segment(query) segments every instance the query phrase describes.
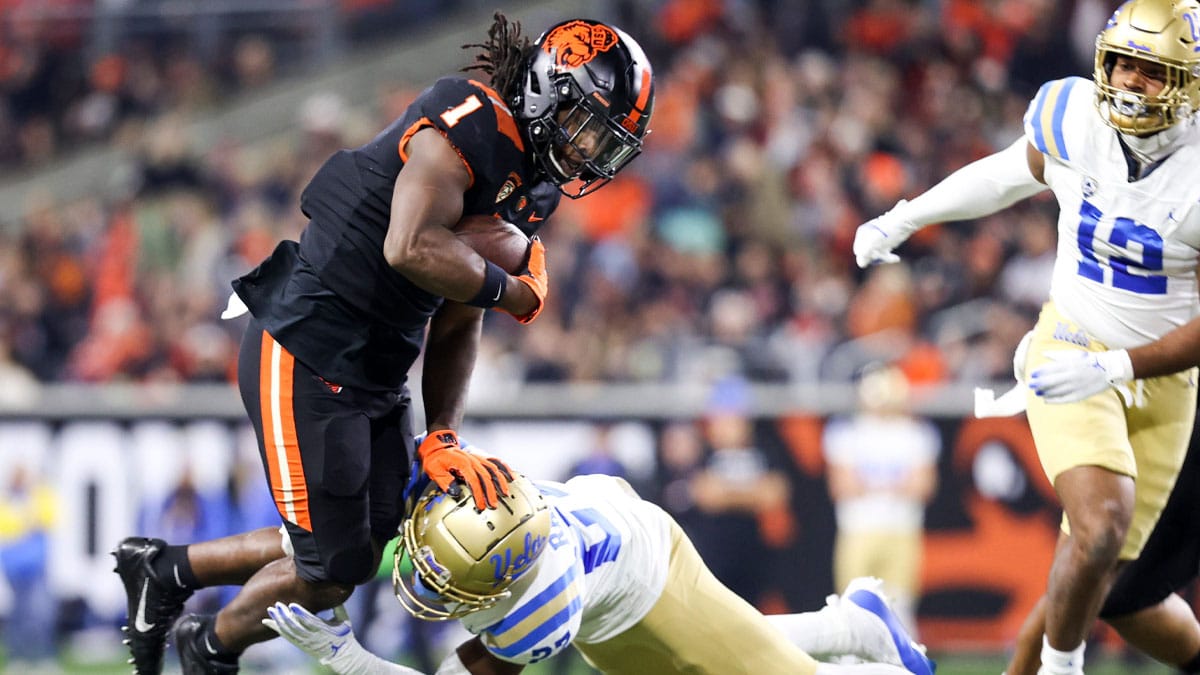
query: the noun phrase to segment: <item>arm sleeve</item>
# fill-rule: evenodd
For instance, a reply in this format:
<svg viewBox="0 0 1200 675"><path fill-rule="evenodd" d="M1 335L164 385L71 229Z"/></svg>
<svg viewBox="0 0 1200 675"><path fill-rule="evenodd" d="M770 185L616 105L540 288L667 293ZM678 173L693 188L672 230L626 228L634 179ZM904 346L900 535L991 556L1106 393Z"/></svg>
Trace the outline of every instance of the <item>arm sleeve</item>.
<svg viewBox="0 0 1200 675"><path fill-rule="evenodd" d="M897 207L894 214L918 227L936 222L968 220L994 213L1046 189L1030 172L1026 155L1027 140L1023 137L1005 149L964 166L919 196Z"/></svg>
<svg viewBox="0 0 1200 675"><path fill-rule="evenodd" d="M423 672L398 664L386 660L367 650L355 640L347 643L335 657L330 659L322 659L322 663L339 675L425 675ZM439 668L438 675L446 675ZM463 668L462 673L466 675L467 671ZM449 673L454 671L445 671Z"/></svg>

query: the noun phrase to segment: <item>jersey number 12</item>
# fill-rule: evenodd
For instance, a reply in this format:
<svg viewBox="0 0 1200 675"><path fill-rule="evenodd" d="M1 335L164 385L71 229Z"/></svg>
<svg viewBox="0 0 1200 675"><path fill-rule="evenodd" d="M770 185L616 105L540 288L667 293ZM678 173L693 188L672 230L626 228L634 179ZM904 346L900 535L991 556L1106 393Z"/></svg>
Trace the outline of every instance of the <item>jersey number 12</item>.
<svg viewBox="0 0 1200 675"><path fill-rule="evenodd" d="M1113 228L1108 238L1108 244L1133 254L1129 244L1138 244L1141 249L1141 261L1117 255L1109 257L1109 265L1112 270L1112 287L1140 294L1159 295L1167 292L1167 279L1166 275L1148 274L1163 269L1163 244L1161 236L1149 227L1129 218L1118 217L1113 220ZM1094 248L1095 231L1103 213L1094 205L1084 199L1080 209L1081 221L1078 230L1078 243L1082 256L1078 264L1078 274L1097 283L1104 283L1104 273Z"/></svg>

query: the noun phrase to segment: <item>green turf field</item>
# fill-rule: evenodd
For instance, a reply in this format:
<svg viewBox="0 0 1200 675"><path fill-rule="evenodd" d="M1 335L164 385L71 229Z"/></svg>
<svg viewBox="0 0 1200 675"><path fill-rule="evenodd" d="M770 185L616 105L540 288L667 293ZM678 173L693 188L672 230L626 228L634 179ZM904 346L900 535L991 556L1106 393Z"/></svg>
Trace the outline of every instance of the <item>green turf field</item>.
<svg viewBox="0 0 1200 675"><path fill-rule="evenodd" d="M938 675L1000 675L1005 664L1004 657L993 655L957 655L934 655L938 662ZM1098 657L1086 664L1087 675L1171 675L1174 671L1162 665L1140 661L1126 662ZM106 675L129 674L129 668L122 663L114 662L91 664L67 656L60 662L61 672L71 674ZM577 665L562 673L557 672L553 666L548 664L538 664L523 671L529 675L588 675L595 672L585 667ZM327 672L315 666L305 672L315 674ZM178 664L168 663L168 672L178 672ZM249 675L257 672L245 667L242 672ZM17 672L4 667L0 672Z"/></svg>

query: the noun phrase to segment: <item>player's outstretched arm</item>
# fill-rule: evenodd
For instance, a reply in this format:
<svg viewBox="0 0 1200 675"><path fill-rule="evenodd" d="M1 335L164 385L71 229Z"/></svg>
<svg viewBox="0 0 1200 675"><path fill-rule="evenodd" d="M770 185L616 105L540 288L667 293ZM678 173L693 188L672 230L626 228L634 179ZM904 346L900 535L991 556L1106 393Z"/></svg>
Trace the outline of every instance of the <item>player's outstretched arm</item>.
<svg viewBox="0 0 1200 675"><path fill-rule="evenodd" d="M339 605L332 621L326 621L296 604L277 603L268 609L269 618L262 622L339 675L426 675L420 671L384 660L368 651L357 641L344 609ZM525 666L501 660L486 650L479 637L466 641L445 658L434 675L518 675Z"/></svg>
<svg viewBox="0 0 1200 675"><path fill-rule="evenodd" d="M340 675L426 675L420 671L387 661L369 652L357 641L344 609L340 606L336 609L333 621L327 621L313 614L298 604L286 604L278 602L267 609L269 618L263 620L264 624L329 668Z"/></svg>
<svg viewBox="0 0 1200 675"><path fill-rule="evenodd" d="M508 470L499 460L489 461L461 450L454 432L461 425L469 380L475 360L482 327L482 310L447 300L437 311L431 320L426 339L422 387L423 402L429 434L417 450L424 470L445 491L456 477L463 480L469 485L478 508L495 507L498 503L498 494L508 495Z"/></svg>
<svg viewBox="0 0 1200 675"><path fill-rule="evenodd" d="M1045 189L1042 179L1044 156L1035 151L1030 152L1028 142L1023 137L1005 149L966 165L911 201L902 200L888 212L859 226L854 239L853 248L857 264L863 268L875 264L896 262L900 259L893 251L919 229L930 223L973 219L996 212Z"/></svg>
<svg viewBox="0 0 1200 675"><path fill-rule="evenodd" d="M473 369L482 332L483 310L448 300L442 304L431 318L424 345L425 363L422 378L422 395L428 428L458 428L462 421L465 409L465 399L470 377Z"/></svg>

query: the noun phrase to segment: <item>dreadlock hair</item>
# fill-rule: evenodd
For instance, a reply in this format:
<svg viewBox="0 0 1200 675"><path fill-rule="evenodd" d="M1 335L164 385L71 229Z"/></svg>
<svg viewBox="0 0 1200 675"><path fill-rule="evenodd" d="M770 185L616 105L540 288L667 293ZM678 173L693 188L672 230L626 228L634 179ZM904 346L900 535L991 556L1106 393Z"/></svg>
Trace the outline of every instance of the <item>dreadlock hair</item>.
<svg viewBox="0 0 1200 675"><path fill-rule="evenodd" d="M529 39L521 36L521 26L519 22L511 22L498 10L494 15L494 21L488 32L488 41L484 43L462 45L464 49L478 48L484 50L477 54L473 63L461 69L464 73L475 69L490 75L490 84L508 103L520 92L521 80L520 76L521 66L531 44Z"/></svg>

